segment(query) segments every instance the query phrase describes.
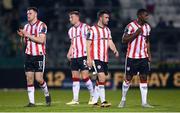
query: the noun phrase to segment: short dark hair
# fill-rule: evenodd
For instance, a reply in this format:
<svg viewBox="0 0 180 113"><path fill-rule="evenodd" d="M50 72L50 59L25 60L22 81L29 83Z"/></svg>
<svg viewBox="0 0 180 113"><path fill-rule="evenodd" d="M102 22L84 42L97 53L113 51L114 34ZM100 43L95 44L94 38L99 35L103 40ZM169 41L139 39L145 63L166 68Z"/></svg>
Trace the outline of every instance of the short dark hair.
<svg viewBox="0 0 180 113"><path fill-rule="evenodd" d="M99 12L98 10L97 16L98 18L102 16L103 14L107 14L110 15L110 11L106 10L100 10Z"/></svg>
<svg viewBox="0 0 180 113"><path fill-rule="evenodd" d="M148 10L146 9L138 9L137 14L137 16L143 14L141 13L147 12L148 14Z"/></svg>
<svg viewBox="0 0 180 113"><path fill-rule="evenodd" d="M27 11L30 10L32 10L36 12L37 14L39 12L37 7L29 7L28 6Z"/></svg>
<svg viewBox="0 0 180 113"><path fill-rule="evenodd" d="M76 14L74 15L80 16L80 12L75 10L70 12L69 11L69 15Z"/></svg>

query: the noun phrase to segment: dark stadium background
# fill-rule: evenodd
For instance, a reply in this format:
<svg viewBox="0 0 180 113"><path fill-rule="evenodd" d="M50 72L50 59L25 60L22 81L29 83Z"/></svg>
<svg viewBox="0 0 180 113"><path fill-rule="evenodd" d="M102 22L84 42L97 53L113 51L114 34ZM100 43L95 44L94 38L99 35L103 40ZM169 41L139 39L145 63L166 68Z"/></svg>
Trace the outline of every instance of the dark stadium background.
<svg viewBox="0 0 180 113"><path fill-rule="evenodd" d="M110 71L109 82L107 82L107 88L114 89L120 88L123 75L125 56L127 46L121 43L121 39L124 27L132 20L136 18L136 11L140 8L146 8L150 11L149 22L152 27L152 30L150 38L152 57L152 64L151 62L152 72L150 78L151 87L166 88L170 87L176 88L180 88L180 16L180 0L0 0L0 78L0 88L26 88L26 82L23 67L24 49L19 37L17 36L16 31L20 25L24 25L26 22L26 8L30 6L36 6L39 10L39 19L45 22L48 26L46 66L45 77L50 87L63 88L70 88L71 84L71 75L68 61L66 56L70 43L67 32L70 27L68 16L68 12L72 10L77 10L81 12L81 21L93 25L97 20L96 12L102 9L107 9L111 11L111 19L109 26L112 32L113 40L118 48L120 54L120 58L116 59L110 51L109 67ZM133 85L136 86L137 82Z"/></svg>

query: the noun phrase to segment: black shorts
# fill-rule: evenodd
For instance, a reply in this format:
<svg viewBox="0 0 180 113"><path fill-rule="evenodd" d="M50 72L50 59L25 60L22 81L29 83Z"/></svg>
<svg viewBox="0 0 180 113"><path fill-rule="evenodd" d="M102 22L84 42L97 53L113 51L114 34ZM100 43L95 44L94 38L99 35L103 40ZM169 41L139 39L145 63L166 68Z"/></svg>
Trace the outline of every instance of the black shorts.
<svg viewBox="0 0 180 113"><path fill-rule="evenodd" d="M138 72L140 75L148 75L150 71L150 64L148 60L148 58L137 59L127 58L125 64L125 74L128 75L133 75L131 76L136 75L137 75Z"/></svg>
<svg viewBox="0 0 180 113"><path fill-rule="evenodd" d="M94 70L98 72L96 73L104 72L106 76L107 74L108 76L108 64L109 63L98 60L94 60L94 65L95 63Z"/></svg>
<svg viewBox="0 0 180 113"><path fill-rule="evenodd" d="M24 69L25 67L25 72L30 72L28 71L33 72L44 72L45 64L45 56L43 55L39 56L35 56L27 55L26 53L25 58L25 62Z"/></svg>
<svg viewBox="0 0 180 113"><path fill-rule="evenodd" d="M72 58L71 61L71 70L74 71L78 71L89 70L87 64L87 57L81 57L79 58Z"/></svg>

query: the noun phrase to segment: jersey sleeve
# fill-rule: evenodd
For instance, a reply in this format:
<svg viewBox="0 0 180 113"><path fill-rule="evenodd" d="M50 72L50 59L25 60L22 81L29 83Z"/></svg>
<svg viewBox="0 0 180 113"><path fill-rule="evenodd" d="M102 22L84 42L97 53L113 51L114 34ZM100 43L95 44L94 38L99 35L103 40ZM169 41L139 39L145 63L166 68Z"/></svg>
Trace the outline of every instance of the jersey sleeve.
<svg viewBox="0 0 180 113"><path fill-rule="evenodd" d="M112 39L112 37L111 32L109 28L107 28L108 34L108 38L111 39Z"/></svg>
<svg viewBox="0 0 180 113"><path fill-rule="evenodd" d="M147 25L148 33L147 35L149 36L151 31L151 28L149 24Z"/></svg>
<svg viewBox="0 0 180 113"><path fill-rule="evenodd" d="M142 33L143 37L144 35L145 37L150 35L151 28L149 24L146 24L142 26L143 31Z"/></svg>
<svg viewBox="0 0 180 113"><path fill-rule="evenodd" d="M128 35L133 34L134 29L133 28L131 24L129 24L125 27L124 32L124 34L130 34Z"/></svg>
<svg viewBox="0 0 180 113"><path fill-rule="evenodd" d="M74 37L72 36L73 34L73 30L72 32L73 28L71 27L68 32L68 36L70 40Z"/></svg>
<svg viewBox="0 0 180 113"><path fill-rule="evenodd" d="M47 34L47 28L46 24L42 23L39 30L39 34Z"/></svg>

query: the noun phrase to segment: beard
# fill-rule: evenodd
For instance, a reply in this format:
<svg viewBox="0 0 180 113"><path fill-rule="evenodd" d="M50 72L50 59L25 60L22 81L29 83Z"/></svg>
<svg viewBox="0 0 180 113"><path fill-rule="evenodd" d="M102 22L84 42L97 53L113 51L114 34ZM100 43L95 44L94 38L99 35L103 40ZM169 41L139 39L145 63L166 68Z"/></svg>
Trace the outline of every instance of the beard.
<svg viewBox="0 0 180 113"><path fill-rule="evenodd" d="M107 26L108 24L108 22L103 22L104 26Z"/></svg>

